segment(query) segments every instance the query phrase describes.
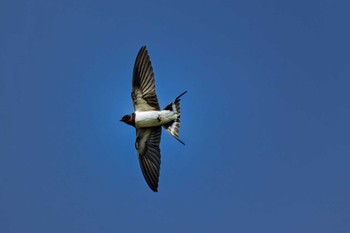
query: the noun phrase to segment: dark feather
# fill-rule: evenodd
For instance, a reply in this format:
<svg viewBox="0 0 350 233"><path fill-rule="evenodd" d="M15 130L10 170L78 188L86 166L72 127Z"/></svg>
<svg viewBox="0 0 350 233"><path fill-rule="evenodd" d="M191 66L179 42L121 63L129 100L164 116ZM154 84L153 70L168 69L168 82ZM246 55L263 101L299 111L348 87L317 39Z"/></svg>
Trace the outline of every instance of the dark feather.
<svg viewBox="0 0 350 233"><path fill-rule="evenodd" d="M140 50L136 58L134 66L132 82L132 97L135 110L140 111L156 110L160 110L160 108L157 97L155 88L154 75L152 65L147 51L144 45Z"/></svg>
<svg viewBox="0 0 350 233"><path fill-rule="evenodd" d="M160 165L161 161L160 148L159 146L161 138L161 127L155 127L151 128L145 128L137 129L137 136L135 145L138 152L138 156L141 169L144 177L147 183L151 189L155 192L157 192L160 173Z"/></svg>

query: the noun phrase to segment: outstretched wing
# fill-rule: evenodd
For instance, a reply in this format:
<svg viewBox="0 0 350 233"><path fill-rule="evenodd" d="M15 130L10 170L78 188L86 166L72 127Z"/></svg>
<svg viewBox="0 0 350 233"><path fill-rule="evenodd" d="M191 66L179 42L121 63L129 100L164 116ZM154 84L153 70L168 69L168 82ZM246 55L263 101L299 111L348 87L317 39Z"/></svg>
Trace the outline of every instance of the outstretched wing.
<svg viewBox="0 0 350 233"><path fill-rule="evenodd" d="M161 127L143 128L137 129L137 134L135 146L138 152L138 157L140 166L144 177L147 183L151 189L155 192L157 192L160 173L160 162L161 164L160 148L159 146L161 138Z"/></svg>
<svg viewBox="0 0 350 233"><path fill-rule="evenodd" d="M141 111L160 110L155 88L154 79L154 75L152 65L147 51L144 45L140 50L136 58L134 66L132 82L132 98L135 111Z"/></svg>

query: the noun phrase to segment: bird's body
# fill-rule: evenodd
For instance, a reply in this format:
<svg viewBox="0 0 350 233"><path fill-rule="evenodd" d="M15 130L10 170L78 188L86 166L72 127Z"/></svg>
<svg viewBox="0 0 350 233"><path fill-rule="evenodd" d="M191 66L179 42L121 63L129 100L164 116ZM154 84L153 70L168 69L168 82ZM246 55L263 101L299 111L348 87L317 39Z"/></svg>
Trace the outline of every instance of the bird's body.
<svg viewBox="0 0 350 233"><path fill-rule="evenodd" d="M163 110L159 111L147 111L135 112L135 127L138 128L152 127L161 126L166 124L177 119L178 115L174 112L169 110Z"/></svg>
<svg viewBox="0 0 350 233"><path fill-rule="evenodd" d="M134 113L125 116L120 120L136 128L136 137L135 148L137 149L140 166L145 179L150 188L155 192L157 192L160 172L160 165L161 159L159 146L161 137L162 127L164 128L181 143L184 144L179 138L178 134L180 126L180 97L187 92L184 92L162 110L160 108L155 90L154 77L153 70L149 56L145 46L140 49L136 59L133 72L132 85L132 94L131 92L134 108Z"/></svg>

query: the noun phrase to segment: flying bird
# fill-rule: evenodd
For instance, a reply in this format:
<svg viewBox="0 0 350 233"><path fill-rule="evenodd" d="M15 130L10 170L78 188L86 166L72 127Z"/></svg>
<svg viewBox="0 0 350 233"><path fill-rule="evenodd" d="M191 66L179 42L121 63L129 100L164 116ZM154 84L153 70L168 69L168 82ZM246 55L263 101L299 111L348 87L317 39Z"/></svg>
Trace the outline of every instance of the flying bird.
<svg viewBox="0 0 350 233"><path fill-rule="evenodd" d="M133 101L134 111L133 113L122 117L121 121L136 128L136 138L135 147L138 153L138 159L144 177L148 185L154 192L158 192L158 185L160 173L160 165L161 161L160 146L162 127L180 142L184 144L179 138L180 118L180 97L188 91L184 92L162 110L161 111L156 93L153 69L146 46L143 46L138 53L134 66L132 80L132 91L131 96Z"/></svg>

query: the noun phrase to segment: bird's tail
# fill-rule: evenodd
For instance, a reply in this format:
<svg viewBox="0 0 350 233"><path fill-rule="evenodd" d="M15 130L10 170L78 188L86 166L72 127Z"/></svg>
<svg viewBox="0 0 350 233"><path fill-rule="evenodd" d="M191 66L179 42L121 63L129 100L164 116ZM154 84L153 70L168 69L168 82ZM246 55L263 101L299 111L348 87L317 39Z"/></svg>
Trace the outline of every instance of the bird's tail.
<svg viewBox="0 0 350 233"><path fill-rule="evenodd" d="M164 110L169 110L174 112L178 115L177 119L174 120L168 123L163 125L164 128L181 143L184 145L185 145L185 143L179 139L180 118L180 97L184 95L187 91L185 91L180 95L171 103L164 108Z"/></svg>

